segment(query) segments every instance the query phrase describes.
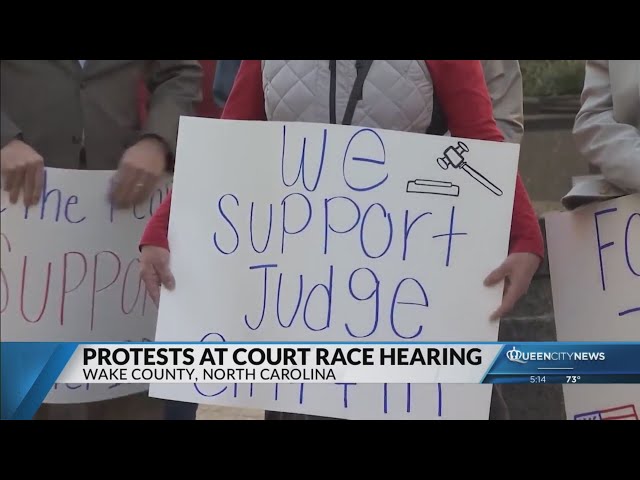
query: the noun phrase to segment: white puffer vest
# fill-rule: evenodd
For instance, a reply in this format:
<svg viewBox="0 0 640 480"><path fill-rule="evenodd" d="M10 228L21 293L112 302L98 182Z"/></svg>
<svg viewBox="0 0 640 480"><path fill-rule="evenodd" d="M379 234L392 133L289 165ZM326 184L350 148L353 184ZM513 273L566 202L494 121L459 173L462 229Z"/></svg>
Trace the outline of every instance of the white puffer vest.
<svg viewBox="0 0 640 480"><path fill-rule="evenodd" d="M429 127L433 112L433 84L424 60L374 60L364 83L361 100L357 104L351 124L359 126L422 133ZM331 77L329 60L262 60L262 71L266 116L268 120L330 123L330 89ZM357 75L356 60L336 60L336 122L340 125Z"/></svg>

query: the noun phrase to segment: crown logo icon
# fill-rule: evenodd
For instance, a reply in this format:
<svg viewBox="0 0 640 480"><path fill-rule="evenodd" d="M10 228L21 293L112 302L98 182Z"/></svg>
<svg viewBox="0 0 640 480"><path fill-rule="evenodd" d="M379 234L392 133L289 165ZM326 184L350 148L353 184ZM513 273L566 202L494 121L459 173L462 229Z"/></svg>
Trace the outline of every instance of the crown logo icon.
<svg viewBox="0 0 640 480"><path fill-rule="evenodd" d="M524 355L523 352L519 350L514 346L512 349L506 352L506 356L509 361L522 364L527 363L525 362L527 361L523 360Z"/></svg>

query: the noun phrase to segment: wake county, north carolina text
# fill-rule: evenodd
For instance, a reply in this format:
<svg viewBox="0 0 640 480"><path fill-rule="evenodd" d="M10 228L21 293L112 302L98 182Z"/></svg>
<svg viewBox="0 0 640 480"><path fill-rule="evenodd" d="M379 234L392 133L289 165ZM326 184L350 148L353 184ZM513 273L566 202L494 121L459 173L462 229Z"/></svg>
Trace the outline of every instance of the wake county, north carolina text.
<svg viewBox="0 0 640 480"><path fill-rule="evenodd" d="M166 383L175 382L179 383L188 382L244 382L249 381L284 382L333 381L337 379L334 370L330 368L208 368L201 369L189 368L102 368L83 368L84 381L91 382L123 382L128 383L137 381L154 383L159 382Z"/></svg>

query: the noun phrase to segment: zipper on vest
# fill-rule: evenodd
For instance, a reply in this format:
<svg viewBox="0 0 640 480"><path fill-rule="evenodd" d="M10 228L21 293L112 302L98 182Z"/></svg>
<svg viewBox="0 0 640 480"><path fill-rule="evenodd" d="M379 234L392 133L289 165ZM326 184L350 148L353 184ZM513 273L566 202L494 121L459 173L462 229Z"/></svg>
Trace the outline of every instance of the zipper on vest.
<svg viewBox="0 0 640 480"><path fill-rule="evenodd" d="M363 85L374 60L356 60L355 64L357 73L346 107L342 124L347 125L351 124L357 103L363 98ZM336 124L336 106L337 60L329 60L330 75L329 110L331 124Z"/></svg>
<svg viewBox="0 0 640 480"><path fill-rule="evenodd" d="M336 124L336 93L337 73L336 60L329 60L330 78L329 106L330 124Z"/></svg>

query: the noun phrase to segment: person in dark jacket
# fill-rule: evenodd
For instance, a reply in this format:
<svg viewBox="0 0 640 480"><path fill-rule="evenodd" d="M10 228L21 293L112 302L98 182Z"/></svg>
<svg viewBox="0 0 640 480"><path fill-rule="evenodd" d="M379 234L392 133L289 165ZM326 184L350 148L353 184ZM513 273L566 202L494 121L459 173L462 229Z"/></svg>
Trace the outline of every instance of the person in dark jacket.
<svg viewBox="0 0 640 480"><path fill-rule="evenodd" d="M180 115L193 115L195 105L200 101L202 70L197 60L1 60L0 66L1 110L0 135L0 163L4 189L9 193L10 202L17 203L21 196L26 207L36 205L42 196L45 167L93 170L115 170L111 190L95 194L108 195L115 206L125 208L137 204L147 198L161 176L172 168ZM35 419L162 419L162 401L150 398L146 392L108 400L75 404L43 404L36 414ZM138 107L139 81L143 81L149 91L151 107L146 118L141 122ZM42 238L43 248L50 239Z"/></svg>

